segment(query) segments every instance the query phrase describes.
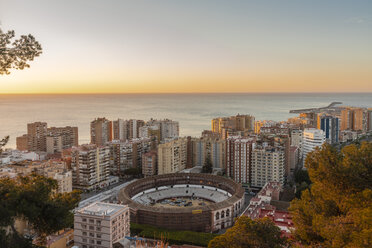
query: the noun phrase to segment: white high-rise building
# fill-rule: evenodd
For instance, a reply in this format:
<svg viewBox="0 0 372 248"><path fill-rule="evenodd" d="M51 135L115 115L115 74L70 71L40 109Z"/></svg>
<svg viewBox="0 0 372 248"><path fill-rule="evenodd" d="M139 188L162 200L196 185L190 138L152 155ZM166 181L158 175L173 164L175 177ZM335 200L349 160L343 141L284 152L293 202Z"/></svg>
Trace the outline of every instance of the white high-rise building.
<svg viewBox="0 0 372 248"><path fill-rule="evenodd" d="M305 163L306 157L309 152L313 151L316 147L320 147L325 141L325 135L323 130L312 128L307 128L309 129L305 129L303 133L303 140L302 144L303 150L303 163Z"/></svg>

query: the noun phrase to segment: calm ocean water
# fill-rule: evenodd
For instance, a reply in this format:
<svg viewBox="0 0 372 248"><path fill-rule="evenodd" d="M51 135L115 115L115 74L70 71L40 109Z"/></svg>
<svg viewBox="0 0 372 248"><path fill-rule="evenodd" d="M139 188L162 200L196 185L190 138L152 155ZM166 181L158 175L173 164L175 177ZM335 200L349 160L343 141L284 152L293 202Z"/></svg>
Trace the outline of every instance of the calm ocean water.
<svg viewBox="0 0 372 248"><path fill-rule="evenodd" d="M128 119L142 119L147 120L151 118L169 118L180 122L180 135L200 136L202 130L210 128L211 119L220 116L226 116L238 114L253 114L259 121L264 119L280 121L296 115L288 114L291 109L326 106L333 101L341 101L344 105L372 107L372 93L355 93L345 94L311 93L301 94L297 93L273 94L245 94L112 94L90 95L0 95L0 137L10 135L10 141L7 147L15 147L15 138L27 132L27 123L38 121L45 121L50 126L79 126L79 144L90 142L89 129L90 121L97 117L105 117L112 120L119 118Z"/></svg>

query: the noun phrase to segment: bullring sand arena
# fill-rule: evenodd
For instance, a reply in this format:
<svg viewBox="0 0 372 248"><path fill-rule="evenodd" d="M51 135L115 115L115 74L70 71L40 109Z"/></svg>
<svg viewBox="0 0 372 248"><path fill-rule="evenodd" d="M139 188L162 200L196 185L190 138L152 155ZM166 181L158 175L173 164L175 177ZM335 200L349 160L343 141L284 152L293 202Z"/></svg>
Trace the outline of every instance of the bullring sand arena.
<svg viewBox="0 0 372 248"><path fill-rule="evenodd" d="M206 174L184 173L178 173L150 177L138 180L130 184L120 191L119 196L119 200L124 204L128 204L131 210L131 221L140 224L147 224L170 229L210 232L231 226L233 223L233 218L239 215L242 211L244 199L244 191L240 184L238 184L229 179L223 177Z"/></svg>

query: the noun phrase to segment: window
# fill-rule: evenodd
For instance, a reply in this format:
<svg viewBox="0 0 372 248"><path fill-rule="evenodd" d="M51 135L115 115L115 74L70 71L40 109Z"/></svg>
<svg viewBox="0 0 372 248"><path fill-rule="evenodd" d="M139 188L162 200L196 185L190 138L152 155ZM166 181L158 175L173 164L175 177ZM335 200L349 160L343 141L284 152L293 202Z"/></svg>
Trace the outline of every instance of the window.
<svg viewBox="0 0 372 248"><path fill-rule="evenodd" d="M82 232L82 235L85 236L87 235L87 232Z"/></svg>
<svg viewBox="0 0 372 248"><path fill-rule="evenodd" d="M86 218L82 218L82 221L85 222L88 220Z"/></svg>
<svg viewBox="0 0 372 248"><path fill-rule="evenodd" d="M225 211L222 211L221 214L221 218L224 218L225 216Z"/></svg>
<svg viewBox="0 0 372 248"><path fill-rule="evenodd" d="M87 228L87 225L82 225L82 228L85 229Z"/></svg>
<svg viewBox="0 0 372 248"><path fill-rule="evenodd" d="M230 211L228 208L226 211L226 217L229 217Z"/></svg>
<svg viewBox="0 0 372 248"><path fill-rule="evenodd" d="M82 240L83 242L87 242L87 239L83 238Z"/></svg>
<svg viewBox="0 0 372 248"><path fill-rule="evenodd" d="M89 233L90 238L91 237L94 237L94 233Z"/></svg>
<svg viewBox="0 0 372 248"><path fill-rule="evenodd" d="M91 238L90 243L94 244L95 243L93 239L92 240Z"/></svg>
<svg viewBox="0 0 372 248"><path fill-rule="evenodd" d="M101 238L101 234L96 234L97 239L98 238Z"/></svg>
<svg viewBox="0 0 372 248"><path fill-rule="evenodd" d="M94 223L94 220L93 219L89 219L89 223Z"/></svg>
<svg viewBox="0 0 372 248"><path fill-rule="evenodd" d="M97 220L96 223L97 225L101 225L101 221Z"/></svg>
<svg viewBox="0 0 372 248"><path fill-rule="evenodd" d="M215 216L216 220L219 220L219 212L217 212Z"/></svg>
<svg viewBox="0 0 372 248"><path fill-rule="evenodd" d="M89 226L89 230L94 230L94 226Z"/></svg>
<svg viewBox="0 0 372 248"><path fill-rule="evenodd" d="M101 231L101 228L99 227L96 228L97 231Z"/></svg>
<svg viewBox="0 0 372 248"><path fill-rule="evenodd" d="M99 245L101 245L101 241L99 241L95 242Z"/></svg>

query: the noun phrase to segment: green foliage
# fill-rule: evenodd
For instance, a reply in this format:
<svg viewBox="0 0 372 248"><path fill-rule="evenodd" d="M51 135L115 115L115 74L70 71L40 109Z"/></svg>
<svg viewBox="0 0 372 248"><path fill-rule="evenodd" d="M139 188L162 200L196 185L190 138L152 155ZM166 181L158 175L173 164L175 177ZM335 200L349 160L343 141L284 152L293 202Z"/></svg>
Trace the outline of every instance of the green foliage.
<svg viewBox="0 0 372 248"><path fill-rule="evenodd" d="M202 168L202 172L205 173L212 173L213 171L213 166L210 155L209 154L207 155Z"/></svg>
<svg viewBox="0 0 372 248"><path fill-rule="evenodd" d="M290 210L296 229L294 232L295 238L305 247L372 247L372 143L363 142L360 146L354 145L345 146L340 152L329 145L324 145L322 149L318 149L307 156L306 164L312 184L311 189L308 189L303 192L300 199L296 199L291 202Z"/></svg>
<svg viewBox="0 0 372 248"><path fill-rule="evenodd" d="M207 246L210 240L218 236L217 234L197 232L187 231L182 231L170 230L162 228L154 227L154 226L131 223L131 234L146 238L159 239L159 240L164 239L170 244L174 244L179 245L186 244L202 246Z"/></svg>
<svg viewBox="0 0 372 248"><path fill-rule="evenodd" d="M210 241L208 248L236 248L240 247L253 248L282 248L286 243L286 238L281 237L281 233L279 228L275 226L273 222L270 219L266 218L255 220L253 220L245 216L243 216L238 218L234 226L227 230L225 234L219 236Z"/></svg>
<svg viewBox="0 0 372 248"><path fill-rule="evenodd" d="M15 31L9 31L5 33L0 29L0 75L5 74L10 74L10 69L23 69L29 67L28 61L33 61L34 58L38 56L42 53L42 49L40 44L35 39L31 34L27 35L22 35L19 39L13 40L15 36Z"/></svg>
<svg viewBox="0 0 372 248"><path fill-rule="evenodd" d="M295 175L296 189L296 195L295 193L296 198L300 198L301 196L302 191L306 190L306 189L310 188L311 182L309 175L307 170L304 170L300 169L296 171L294 177Z"/></svg>
<svg viewBox="0 0 372 248"><path fill-rule="evenodd" d="M25 219L31 224L34 231L39 235L41 242L46 236L73 225L73 213L71 212L77 205L80 200L80 193L76 191L69 193L54 193L58 187L56 180L33 174L27 177L19 177L17 181L7 178L0 179L0 227L12 227L13 232L9 235L2 236L9 243L15 242L27 244L27 240L17 234L14 228L14 219Z"/></svg>

